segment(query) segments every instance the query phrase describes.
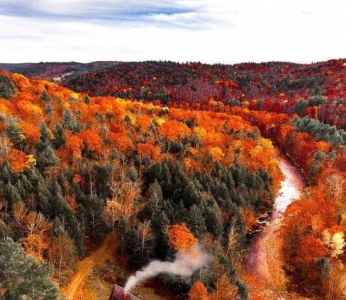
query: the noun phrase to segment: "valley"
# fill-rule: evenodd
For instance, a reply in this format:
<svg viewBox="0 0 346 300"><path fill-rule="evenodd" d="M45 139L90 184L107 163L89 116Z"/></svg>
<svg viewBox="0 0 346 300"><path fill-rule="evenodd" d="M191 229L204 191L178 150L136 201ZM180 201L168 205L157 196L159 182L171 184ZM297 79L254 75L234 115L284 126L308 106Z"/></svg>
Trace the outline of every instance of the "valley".
<svg viewBox="0 0 346 300"><path fill-rule="evenodd" d="M270 62L261 64L211 65L198 63L148 62L137 63L99 62L88 64L42 64L2 65L33 76L29 77L0 70L0 220L1 278L5 279L0 293L5 299L30 298L58 299L59 295L71 300L94 297L96 281L105 293L112 283L125 284L127 277L154 261L172 262L184 251L192 251L197 244L212 257L186 278L165 272L137 290L142 297L162 297L196 300L342 299L345 257L346 218L345 214L346 176L345 88L346 76L344 60L340 59L306 65ZM31 261L34 269L40 271L42 284L35 282L31 271L22 274L20 264L7 267L13 253L18 253L18 263ZM60 84L50 81L54 76L61 78ZM117 271L105 271L108 263Z"/></svg>

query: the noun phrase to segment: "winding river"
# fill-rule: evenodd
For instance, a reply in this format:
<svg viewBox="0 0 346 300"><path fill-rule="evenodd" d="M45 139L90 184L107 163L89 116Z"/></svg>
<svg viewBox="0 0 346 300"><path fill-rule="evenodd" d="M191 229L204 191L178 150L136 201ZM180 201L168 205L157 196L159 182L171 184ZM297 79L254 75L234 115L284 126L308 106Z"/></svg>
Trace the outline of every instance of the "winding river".
<svg viewBox="0 0 346 300"><path fill-rule="evenodd" d="M279 161L279 166L281 170L285 177L281 184L281 188L279 194L275 200L274 209L274 214L273 218L281 215L287 208L292 202L300 197L301 192L305 186L301 176L297 171L296 168L291 165L286 159L280 158Z"/></svg>
<svg viewBox="0 0 346 300"><path fill-rule="evenodd" d="M279 156L279 166L285 177L282 182L279 194L275 200L274 209L266 227L254 239L248 253L246 265L249 272L254 275L256 281L264 290L278 293L286 293L286 289L287 277L283 269L283 238L280 230L282 223L283 213L292 202L299 198L305 186L302 178L295 168L285 159Z"/></svg>

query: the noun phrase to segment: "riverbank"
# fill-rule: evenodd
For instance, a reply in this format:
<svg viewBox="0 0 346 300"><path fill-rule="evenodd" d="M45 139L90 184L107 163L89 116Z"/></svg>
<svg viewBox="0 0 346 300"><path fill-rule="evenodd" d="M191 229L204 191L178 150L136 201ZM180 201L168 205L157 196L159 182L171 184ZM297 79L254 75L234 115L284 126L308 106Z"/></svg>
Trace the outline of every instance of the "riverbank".
<svg viewBox="0 0 346 300"><path fill-rule="evenodd" d="M262 297L267 300L275 300L280 298L299 300L308 299L295 294L289 293L288 290L289 281L284 270L283 255L283 236L280 231L282 226L283 214L289 205L298 199L305 187L304 181L298 171L284 157L278 157L280 168L285 177L281 184L281 188L278 195L275 200L273 213L268 221L268 225L254 238L246 256L245 264L246 270L249 276L247 282L249 286L252 297Z"/></svg>

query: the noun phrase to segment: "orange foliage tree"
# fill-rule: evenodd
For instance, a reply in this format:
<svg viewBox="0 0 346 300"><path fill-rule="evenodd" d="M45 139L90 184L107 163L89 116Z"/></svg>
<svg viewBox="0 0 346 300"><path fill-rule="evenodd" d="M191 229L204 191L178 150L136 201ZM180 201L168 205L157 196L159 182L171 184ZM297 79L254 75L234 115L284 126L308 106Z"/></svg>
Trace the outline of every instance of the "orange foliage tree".
<svg viewBox="0 0 346 300"><path fill-rule="evenodd" d="M49 249L49 245L48 238L46 234L42 235L43 234L30 234L26 237L20 240L24 246L28 254L34 256L37 260L42 261L44 256L48 250Z"/></svg>
<svg viewBox="0 0 346 300"><path fill-rule="evenodd" d="M297 253L296 260L298 264L304 264L313 262L327 255L329 251L320 239L318 239L311 235L304 237L300 242L297 248Z"/></svg>
<svg viewBox="0 0 346 300"><path fill-rule="evenodd" d="M141 115L140 115L136 117L136 122L135 126L142 132L146 132L149 131L152 120L149 116Z"/></svg>
<svg viewBox="0 0 346 300"><path fill-rule="evenodd" d="M215 291L214 293L210 295L210 300L224 300L237 299L238 295L238 289L235 285L231 284L227 275L225 274L224 274L220 276L216 282L215 287Z"/></svg>
<svg viewBox="0 0 346 300"><path fill-rule="evenodd" d="M198 241L193 235L185 224L174 224L176 225L169 226L168 230L169 242L170 246L171 246L176 250L178 251L183 250L188 250L190 249L197 244Z"/></svg>
<svg viewBox="0 0 346 300"><path fill-rule="evenodd" d="M102 139L96 130L88 129L81 133L81 136L83 140L86 145L88 150L91 151L95 152L99 154L102 152L103 143Z"/></svg>
<svg viewBox="0 0 346 300"><path fill-rule="evenodd" d="M12 149L10 153L6 156L7 159L10 164L13 171L16 172L20 173L24 171L26 167L26 160L27 156L24 152L14 149Z"/></svg>
<svg viewBox="0 0 346 300"><path fill-rule="evenodd" d="M111 146L116 147L119 151L125 155L129 153L129 151L133 150L134 148L133 142L132 141L126 134L122 133L118 133L110 132L108 135L108 141Z"/></svg>
<svg viewBox="0 0 346 300"><path fill-rule="evenodd" d="M316 291L321 289L321 283L320 268L318 264L322 259L333 259L333 253L338 254L340 249L344 246L343 233L343 227L337 226L338 218L334 203L326 200L321 192L316 188L310 190L310 195L304 194L300 199L289 206L285 214L284 228L285 240L284 251L287 265L291 268L293 276L293 280ZM335 245L339 241L340 243Z"/></svg>
<svg viewBox="0 0 346 300"><path fill-rule="evenodd" d="M162 124L162 126L158 127L158 133L162 135L168 140L172 141L174 140L175 141L191 134L191 130L188 126L183 123L173 119L174 120L169 120Z"/></svg>
<svg viewBox="0 0 346 300"><path fill-rule="evenodd" d="M202 282L195 282L192 286L188 294L189 300L209 300L207 288L205 286Z"/></svg>
<svg viewBox="0 0 346 300"><path fill-rule="evenodd" d="M66 143L66 147L70 152L71 153L73 158L75 159L81 157L81 153L83 145L83 140L77 135L69 134L67 137Z"/></svg>
<svg viewBox="0 0 346 300"><path fill-rule="evenodd" d="M149 157L153 160L156 161L159 159L160 153L160 148L151 144L143 143L138 143L137 148L138 154L142 157L148 156Z"/></svg>
<svg viewBox="0 0 346 300"><path fill-rule="evenodd" d="M31 123L25 122L24 121L20 123L20 127L22 128L24 136L25 136L26 143L30 146L34 146L37 141L39 140L40 136L41 135L37 126Z"/></svg>

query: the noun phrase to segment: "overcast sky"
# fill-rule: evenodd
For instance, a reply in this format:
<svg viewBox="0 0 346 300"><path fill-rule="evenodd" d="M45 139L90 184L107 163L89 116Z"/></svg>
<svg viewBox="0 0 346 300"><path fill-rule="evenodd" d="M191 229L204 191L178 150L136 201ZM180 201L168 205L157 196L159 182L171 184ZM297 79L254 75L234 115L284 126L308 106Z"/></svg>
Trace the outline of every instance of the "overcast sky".
<svg viewBox="0 0 346 300"><path fill-rule="evenodd" d="M199 61L207 63L231 63L244 62L287 61L308 63L336 58L346 58L346 23L345 0L170 0L31 0L0 0L0 62L78 61L87 62L102 60L123 61L168 60L183 62L190 61Z"/></svg>

